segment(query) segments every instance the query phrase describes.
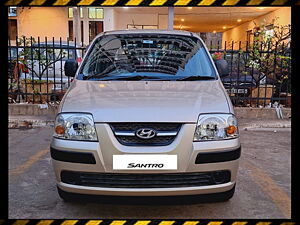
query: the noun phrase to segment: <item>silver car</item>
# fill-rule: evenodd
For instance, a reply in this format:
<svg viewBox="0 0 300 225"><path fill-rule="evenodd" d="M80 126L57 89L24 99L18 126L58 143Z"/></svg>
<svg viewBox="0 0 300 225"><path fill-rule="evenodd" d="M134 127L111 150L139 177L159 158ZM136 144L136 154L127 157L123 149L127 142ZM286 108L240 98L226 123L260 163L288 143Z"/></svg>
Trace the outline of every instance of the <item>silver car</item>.
<svg viewBox="0 0 300 225"><path fill-rule="evenodd" d="M79 68L75 60L68 60L65 64L65 74L75 78L62 101L56 118L53 138L51 144L51 155L60 197L68 201L77 195L126 196L202 196L223 201L232 198L235 188L236 178L241 150L237 122L231 102L221 82L220 77L228 74L228 66L225 60L213 61L202 40L195 34L190 32L159 30L136 30L132 31L112 31L99 34L90 45Z"/></svg>

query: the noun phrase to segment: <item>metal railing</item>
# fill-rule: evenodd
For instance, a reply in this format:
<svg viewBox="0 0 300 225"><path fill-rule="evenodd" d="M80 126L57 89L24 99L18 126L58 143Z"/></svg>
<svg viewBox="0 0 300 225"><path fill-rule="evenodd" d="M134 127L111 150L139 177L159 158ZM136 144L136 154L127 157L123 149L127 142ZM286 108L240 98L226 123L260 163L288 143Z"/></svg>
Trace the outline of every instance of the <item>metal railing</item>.
<svg viewBox="0 0 300 225"><path fill-rule="evenodd" d="M229 43L225 42L223 44L218 42L217 46L208 46L210 52L215 60L224 59L228 62L230 71L229 75L221 78L223 84L235 106L240 106L267 107L273 104L281 104L286 107L291 107L291 54L289 46L282 44L277 44L267 47L261 43L233 42ZM71 58L75 59L80 63L85 51L85 46L81 43L67 41L57 40L38 39L21 37L21 38L16 37L14 45L10 40L8 44L9 63L8 78L8 87L9 101L17 103L22 102L44 103L49 102L59 103L70 84L73 80L64 75L63 69L65 60Z"/></svg>
<svg viewBox="0 0 300 225"><path fill-rule="evenodd" d="M251 43L247 42L235 42L233 41L229 43L225 41L221 47L221 42L218 42L217 46L208 46L210 52L213 56L213 58L220 58L224 59L228 62L230 70L229 76L221 77L222 82L228 93L234 106L241 106L268 107L281 104L286 107L291 107L291 51L289 45L283 42L281 43L260 42L256 41Z"/></svg>
<svg viewBox="0 0 300 225"><path fill-rule="evenodd" d="M8 88L9 102L19 103L24 102L42 103L49 102L59 102L62 98L70 84L73 80L64 75L64 64L67 59L75 59L79 64L81 61L86 47L82 43L72 42L68 40L62 42L62 38L49 40L46 38L42 41L38 36L38 39L22 37L20 38L16 37L13 46L11 41L9 38L8 49Z"/></svg>

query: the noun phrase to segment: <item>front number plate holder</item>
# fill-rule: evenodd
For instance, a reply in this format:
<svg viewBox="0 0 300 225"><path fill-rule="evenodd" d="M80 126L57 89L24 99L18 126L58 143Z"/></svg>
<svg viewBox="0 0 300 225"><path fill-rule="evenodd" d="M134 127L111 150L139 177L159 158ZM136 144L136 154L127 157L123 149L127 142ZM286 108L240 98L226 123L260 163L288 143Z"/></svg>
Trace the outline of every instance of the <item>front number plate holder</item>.
<svg viewBox="0 0 300 225"><path fill-rule="evenodd" d="M137 154L125 154L123 155L113 155L113 170L177 170L177 155L166 155L161 154L157 155Z"/></svg>

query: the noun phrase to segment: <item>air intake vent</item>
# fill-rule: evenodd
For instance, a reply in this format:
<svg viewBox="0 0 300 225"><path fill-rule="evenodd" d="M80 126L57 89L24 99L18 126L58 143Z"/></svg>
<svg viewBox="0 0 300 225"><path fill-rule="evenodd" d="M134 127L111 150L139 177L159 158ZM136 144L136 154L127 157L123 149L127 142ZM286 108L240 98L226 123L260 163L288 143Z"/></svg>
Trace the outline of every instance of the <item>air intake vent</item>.
<svg viewBox="0 0 300 225"><path fill-rule="evenodd" d="M231 178L231 173L227 169L222 171L205 172L185 173L173 173L151 174L128 174L102 173L98 173L67 171L62 171L61 176L62 182L70 184L77 185L95 187L127 188L161 188L184 187L191 187L213 185L225 183L229 182Z"/></svg>

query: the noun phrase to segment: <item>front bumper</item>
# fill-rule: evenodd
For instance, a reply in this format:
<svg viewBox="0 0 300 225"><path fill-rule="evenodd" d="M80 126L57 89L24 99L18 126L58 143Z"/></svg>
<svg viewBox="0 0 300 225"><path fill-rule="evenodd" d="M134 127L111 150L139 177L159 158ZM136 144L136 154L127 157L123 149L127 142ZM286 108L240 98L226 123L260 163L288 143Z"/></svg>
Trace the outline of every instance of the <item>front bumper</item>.
<svg viewBox="0 0 300 225"><path fill-rule="evenodd" d="M96 124L96 128L99 139L99 142L92 142L70 141L53 138L51 145L52 151L52 159L58 187L64 191L74 193L98 195L133 196L161 196L184 195L192 195L216 193L229 191L234 187L237 173L240 144L239 139L235 139L220 141L192 142L192 138L195 130L195 124L184 124L174 141L170 145L164 146L126 146L122 145L117 141L108 124ZM226 170L230 171L231 176L229 181L225 183L212 185L181 187L148 188L118 187L101 187L77 185L62 182L61 175L61 171L71 171L101 173L114 173L118 174L122 173L143 174L174 173L187 173L200 172L219 171ZM177 155L178 161L178 170L113 170L112 159L112 155L121 155L123 154L164 154ZM64 153L87 153L84 157L77 157L77 162L73 160L69 161L58 157L53 154L53 148L57 153L62 153L61 158ZM89 157L86 155L92 156L94 161ZM209 162L210 157L213 162Z"/></svg>

